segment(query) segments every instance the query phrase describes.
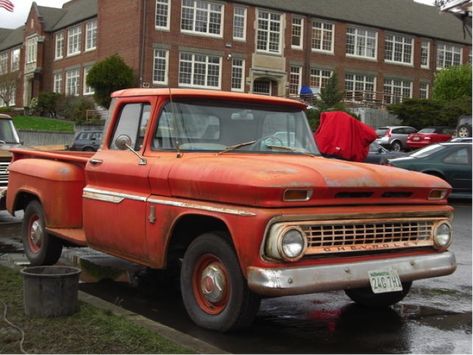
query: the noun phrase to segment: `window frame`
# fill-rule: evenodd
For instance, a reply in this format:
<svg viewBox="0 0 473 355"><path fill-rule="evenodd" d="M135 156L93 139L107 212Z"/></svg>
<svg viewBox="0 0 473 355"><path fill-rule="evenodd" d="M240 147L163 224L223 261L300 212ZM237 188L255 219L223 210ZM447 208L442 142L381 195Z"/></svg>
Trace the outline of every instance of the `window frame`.
<svg viewBox="0 0 473 355"><path fill-rule="evenodd" d="M232 58L231 87L231 91L240 92L244 92L245 90L245 59L241 58ZM235 77L235 68L237 68L241 70L240 86L241 87L237 88L233 86L234 82L236 82ZM241 65L235 65L235 60L241 61Z"/></svg>
<svg viewBox="0 0 473 355"><path fill-rule="evenodd" d="M68 95L73 96L79 96L80 92L80 68L74 68L65 71L65 95L68 96ZM70 79L69 74L73 73L77 72L77 77L73 77L76 79L75 92L76 93L71 92L70 89L69 80L74 78L71 77Z"/></svg>
<svg viewBox="0 0 473 355"><path fill-rule="evenodd" d="M154 48L153 51L153 66L152 81L153 85L166 85L168 84L169 62L169 50L160 48ZM155 73L157 69L157 59L164 59L164 79L163 81L155 80ZM164 52L164 57L160 56L161 57L157 57L157 52Z"/></svg>
<svg viewBox="0 0 473 355"><path fill-rule="evenodd" d="M300 91L302 86L302 66L298 65L290 65L289 69L288 80L288 91L289 97L297 97L300 95ZM296 93L294 93L294 88L296 84L294 80L297 75L297 84ZM293 70L296 69L296 71Z"/></svg>
<svg viewBox="0 0 473 355"><path fill-rule="evenodd" d="M181 87L198 88L219 90L221 89L222 77L222 57L217 55L200 54L196 53L188 52L179 52L179 57L178 86ZM219 62L218 67L219 71L218 80L218 86L211 86L207 85L209 76L208 73L209 69L209 65L216 63L209 63L209 57L218 58ZM204 76L206 84L202 85L198 84L194 84L195 80L195 71L196 63L201 64L203 63L196 60L196 56L202 56L206 58L205 65L205 74ZM182 55L192 55L191 60L185 60L186 62L190 62L191 66L190 79L191 83L185 83L181 82L181 69Z"/></svg>
<svg viewBox="0 0 473 355"><path fill-rule="evenodd" d="M334 70L315 67L311 67L310 70L310 85L311 89L312 87L321 89L325 87L325 83L333 76L334 72ZM315 80L313 82L313 78L317 78L320 84L319 86L313 84ZM324 76L322 72L330 72L330 76L328 77ZM318 74L314 73L314 71L319 71L320 73Z"/></svg>
<svg viewBox="0 0 473 355"><path fill-rule="evenodd" d="M346 99L351 102L363 102L361 101L357 101L356 92L359 90L356 90L356 84L361 82L363 86L362 95L365 101L365 96L368 91L366 90L366 86L372 84L367 78L373 78L372 86L373 84L373 89L371 92L372 100L376 99L377 80L377 76L368 74L363 74L346 72L345 75L345 84L344 82L345 93L348 94L349 92L353 92L352 99L348 99L346 94ZM347 82L353 82L353 90L347 90ZM363 81L356 80L358 75L363 77ZM352 76L352 80L347 80L347 76Z"/></svg>
<svg viewBox="0 0 473 355"><path fill-rule="evenodd" d="M450 44L442 42L441 43L437 43L437 48L436 69L439 70L444 69L452 66L461 65L463 62L463 47L457 46L453 44ZM446 64L446 58L447 48L451 50L449 52L452 56L451 64L447 65ZM444 53L442 66L439 66L439 62L440 52L442 49ZM459 60L458 64L454 63L454 58L455 54L459 54ZM454 51L455 49L459 49L459 53L455 53Z"/></svg>
<svg viewBox="0 0 473 355"><path fill-rule="evenodd" d="M377 30L352 26L347 26L346 31L346 44L345 53L346 57L356 58L361 59L374 61L378 61L378 41L379 35ZM370 33L374 33L374 52L374 56L369 56L355 53L357 52L358 42L360 41L360 37L363 37L366 43L368 38L373 39L367 35ZM354 53L348 53L348 38L353 35L347 31L351 30L351 29L355 30L354 37L354 44L353 42ZM368 47L365 43L364 51L366 54ZM365 35L361 36L359 32L365 32Z"/></svg>
<svg viewBox="0 0 473 355"><path fill-rule="evenodd" d="M413 37L401 34L391 33L385 34L385 38L384 59L385 63L401 65L412 66L414 65L414 51L415 43ZM397 45L401 45L401 61L396 60L396 49ZM406 53L406 46L410 46L410 57L408 62L404 61L404 57ZM392 45L391 52L391 57L387 59L388 53L388 45L390 44ZM397 41L398 37L402 39L402 42Z"/></svg>
<svg viewBox="0 0 473 355"><path fill-rule="evenodd" d="M68 33L67 40L67 57L78 55L81 53L82 30L81 25L75 25L77 26L70 27L67 32ZM78 30L76 34L72 32ZM72 52L73 49L76 49L76 51Z"/></svg>
<svg viewBox="0 0 473 355"><path fill-rule="evenodd" d="M312 24L311 29L311 51L314 52L328 54L334 54L335 32L335 25L334 23L317 19L312 19L311 24ZM331 46L330 50L324 49L323 46L325 37L327 32L331 32ZM321 32L320 41L320 48L314 48L314 31L318 31L317 30ZM331 30L324 29L325 25L331 25ZM314 26L317 24L321 24L320 28Z"/></svg>
<svg viewBox="0 0 473 355"><path fill-rule="evenodd" d="M419 98L424 99L428 99L430 94L430 83L426 82L420 82L419 85ZM425 97L423 97L422 93L425 92ZM425 88L421 87L424 85L425 85Z"/></svg>
<svg viewBox="0 0 473 355"><path fill-rule="evenodd" d="M62 72L57 72L53 74L53 92L61 94L63 93L63 83L64 77L63 79L64 73ZM59 81L58 79L59 77Z"/></svg>
<svg viewBox="0 0 473 355"><path fill-rule="evenodd" d="M154 22L156 31L157 30L166 31L170 31L171 13L171 5L172 1L166 0L156 0L155 3L155 20ZM166 26L158 26L157 22L158 18L158 4L164 5L167 6L166 22Z"/></svg>
<svg viewBox="0 0 473 355"><path fill-rule="evenodd" d="M183 17L184 8L190 8L184 5L185 0L181 0L181 11L180 32L186 34L196 35L217 38L223 38L224 19L225 7L223 3L205 0L186 0L188 1L192 1L193 5L192 10L193 10L192 23L192 30L187 29L183 29L183 23L184 15ZM207 32L196 31L196 15L198 8L197 3L207 4L207 11L206 9L207 16L207 20L206 24ZM211 12L217 12L211 10L211 5L220 6L220 17L219 32L218 34L210 33L210 17Z"/></svg>
<svg viewBox="0 0 473 355"><path fill-rule="evenodd" d="M282 29L283 21L283 14L278 12L262 9L257 8L256 19L256 28L255 35L256 47L256 52L261 53L276 55L282 55L282 38L284 34ZM271 31L271 22L278 22L279 29L278 34L278 51L271 51L271 43L270 39L271 37L271 33L276 33L275 31ZM266 33L265 38L265 48L263 49L258 47L259 43L259 33L264 31ZM259 25L261 20L267 22L267 30L260 29ZM268 19L260 19L260 14L268 14ZM270 19L272 14L279 17L278 21Z"/></svg>
<svg viewBox="0 0 473 355"><path fill-rule="evenodd" d="M430 61L431 45L430 41L421 41L420 52L420 67L424 69L429 69L430 67ZM427 53L427 64L423 64L422 62L423 56L423 52L425 49L424 43L425 44L427 44L427 49L426 47Z"/></svg>
<svg viewBox="0 0 473 355"><path fill-rule="evenodd" d="M89 72L93 65L88 65L83 67L83 95L85 96L89 95L93 95L95 93L94 89L86 84L86 80Z"/></svg>
<svg viewBox="0 0 473 355"><path fill-rule="evenodd" d="M88 21L86 24L86 28L85 33L86 31L85 42L85 52L95 50L97 45L97 32L98 30L97 19L93 19L95 20ZM89 39L91 43L91 44L90 48L89 46ZM90 37L88 36L92 36L92 40ZM95 27L91 26L94 25L95 23ZM89 28L90 25L92 28Z"/></svg>
<svg viewBox="0 0 473 355"><path fill-rule="evenodd" d="M0 53L0 75L7 74L9 71L9 52L5 51L6 52Z"/></svg>
<svg viewBox="0 0 473 355"><path fill-rule="evenodd" d="M55 60L58 60L63 58L64 56L64 38L65 40L64 32L62 31L55 34Z"/></svg>
<svg viewBox="0 0 473 355"><path fill-rule="evenodd" d="M385 78L383 86L383 95L385 98L388 93L389 95L389 104L393 104L402 103L404 99L413 97L413 80L408 80L393 78ZM405 82L409 84L409 96L404 96L403 91L406 87L404 86ZM396 89L399 89L401 93L399 97L394 96ZM402 84L401 85L397 85L394 83L398 81ZM389 94L386 90L387 86L390 90ZM386 101L384 97L384 103ZM396 101L398 97L399 101Z"/></svg>
<svg viewBox="0 0 473 355"><path fill-rule="evenodd" d="M300 16L293 15L291 21L291 48L294 49L299 50L303 50L304 44L304 17ZM299 45L295 45L293 44L294 34L294 28L295 26L300 28L299 39L300 37L300 43ZM293 20L300 20L300 24L295 25Z"/></svg>
<svg viewBox="0 0 473 355"><path fill-rule="evenodd" d="M238 6L234 5L233 11L232 36L233 40L238 41L242 41L242 42L246 41L246 37L247 17L247 8L242 6ZM235 34L235 18L238 17L243 17L243 36L241 37L236 37ZM243 16L236 14L236 9L242 9L243 11Z"/></svg>
<svg viewBox="0 0 473 355"><path fill-rule="evenodd" d="M13 72L18 71L20 68L20 60L21 52L20 48L15 48L11 50L10 57L10 71Z"/></svg>

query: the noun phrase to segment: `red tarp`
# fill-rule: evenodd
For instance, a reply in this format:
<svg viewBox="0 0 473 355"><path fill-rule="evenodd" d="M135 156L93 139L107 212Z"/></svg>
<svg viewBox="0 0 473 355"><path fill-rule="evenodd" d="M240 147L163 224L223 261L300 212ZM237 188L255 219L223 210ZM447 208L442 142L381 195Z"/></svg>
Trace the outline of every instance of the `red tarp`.
<svg viewBox="0 0 473 355"><path fill-rule="evenodd" d="M322 112L320 120L320 124L314 135L314 138L321 153L325 155L352 161L357 161L361 162L365 160L368 154L369 146L377 137L376 132L369 126L357 120L345 112Z"/></svg>

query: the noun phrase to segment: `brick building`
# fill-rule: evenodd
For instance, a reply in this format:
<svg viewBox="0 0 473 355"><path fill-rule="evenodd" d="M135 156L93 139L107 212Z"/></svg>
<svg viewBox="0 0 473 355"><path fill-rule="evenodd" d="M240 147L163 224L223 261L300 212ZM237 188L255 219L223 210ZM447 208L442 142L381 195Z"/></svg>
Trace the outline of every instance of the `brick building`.
<svg viewBox="0 0 473 355"><path fill-rule="evenodd" d="M41 91L54 91L69 95L92 95L92 89L85 84L86 73L94 63L118 52L133 69L142 87L187 87L246 92L283 96L298 96L303 85L317 92L335 71L338 75L340 87L346 89L346 100L362 104L373 103L381 105L400 101L404 97L430 97L434 72L444 67L471 62L471 37L465 34L462 21L453 15L439 12L437 8L416 3L411 0L232 0L70 0L60 9L44 7L33 3L25 25L14 30L0 29L0 76L15 76L14 94L9 104L24 107ZM0 84L0 92L7 89Z"/></svg>

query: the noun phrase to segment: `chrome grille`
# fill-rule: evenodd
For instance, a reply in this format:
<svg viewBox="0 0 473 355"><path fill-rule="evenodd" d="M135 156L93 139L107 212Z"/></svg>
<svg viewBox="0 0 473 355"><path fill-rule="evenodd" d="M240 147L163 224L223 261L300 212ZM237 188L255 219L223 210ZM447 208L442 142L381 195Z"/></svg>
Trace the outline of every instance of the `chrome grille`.
<svg viewBox="0 0 473 355"><path fill-rule="evenodd" d="M437 219L427 218L429 219L416 219L408 220L404 219L383 221L375 220L363 220L325 221L299 224L299 226L305 233L307 237L308 243L306 254L311 254L349 252L406 248L433 245L432 232Z"/></svg>
<svg viewBox="0 0 473 355"><path fill-rule="evenodd" d="M0 186L6 186L8 182L8 177L9 175L8 170L7 170L10 163L8 162L0 162Z"/></svg>

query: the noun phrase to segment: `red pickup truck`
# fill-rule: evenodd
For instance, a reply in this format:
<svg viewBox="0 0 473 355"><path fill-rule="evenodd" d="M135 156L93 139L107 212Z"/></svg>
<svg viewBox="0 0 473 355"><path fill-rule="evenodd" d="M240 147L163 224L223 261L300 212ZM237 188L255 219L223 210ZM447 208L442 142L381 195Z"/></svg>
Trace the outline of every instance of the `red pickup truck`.
<svg viewBox="0 0 473 355"><path fill-rule="evenodd" d="M450 186L439 178L396 168L324 158L320 156L307 122L304 103L286 99L235 93L177 89L128 89L114 93L102 144L98 152L42 152L14 148L6 206L10 213L24 209L23 240L26 254L33 265L53 264L59 259L63 245L87 246L156 269L179 269L183 302L192 320L201 327L225 331L250 324L258 310L260 298L343 289L353 301L372 307L385 307L400 301L408 292L413 280L451 274L456 268L455 256L448 249L452 239L452 208L446 204Z"/></svg>

